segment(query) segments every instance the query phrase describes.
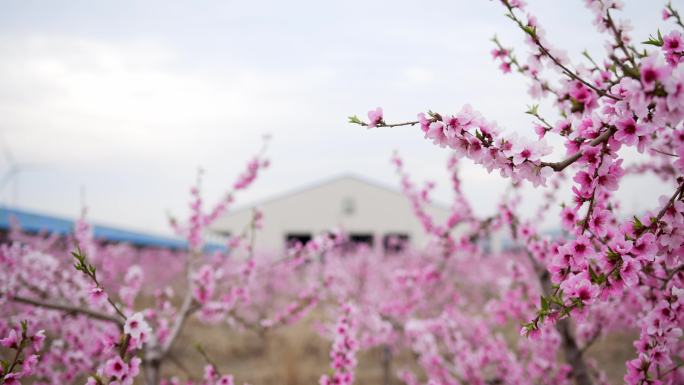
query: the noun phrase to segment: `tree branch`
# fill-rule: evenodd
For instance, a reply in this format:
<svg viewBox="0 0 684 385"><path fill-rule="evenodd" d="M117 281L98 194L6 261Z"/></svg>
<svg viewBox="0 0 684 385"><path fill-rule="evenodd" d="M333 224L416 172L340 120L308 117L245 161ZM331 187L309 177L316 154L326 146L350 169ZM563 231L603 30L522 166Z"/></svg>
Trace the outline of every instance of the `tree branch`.
<svg viewBox="0 0 684 385"><path fill-rule="evenodd" d="M550 52L541 42L534 29L531 29L527 26L517 17L513 11L513 9L507 1L501 1L510 13L507 16L515 22L523 31L529 35L532 40L544 56L548 57L553 63L561 69L564 74L573 79L580 82L597 93L598 95L607 97L614 100L621 100L621 98L614 96L603 90L598 88L576 74L564 65L554 56Z"/></svg>
<svg viewBox="0 0 684 385"><path fill-rule="evenodd" d="M656 218L656 222L659 222L662 217L664 216L667 211L674 203L677 199L677 196L682 194L684 191L684 182L681 182L680 186L679 187L672 196L669 200L667 204L661 210L658 214Z"/></svg>
<svg viewBox="0 0 684 385"><path fill-rule="evenodd" d="M582 151L579 151L573 155L562 161L556 162L541 162L541 167L551 167L554 171L559 172L563 170L578 160L582 157L583 153ZM605 142L615 133L616 129L612 127L601 134L601 135L589 142L589 146L596 146Z"/></svg>
<svg viewBox="0 0 684 385"><path fill-rule="evenodd" d="M53 310L61 311L70 314L79 314L87 316L94 319L115 323L120 327L123 327L123 321L119 318L105 313L90 309L67 304L62 304L19 296L13 296L9 298L15 302Z"/></svg>
<svg viewBox="0 0 684 385"><path fill-rule="evenodd" d="M173 326L171 330L168 338L161 348L160 351L160 357L162 358L166 356L170 350L173 343L180 333L188 316L194 312L193 304L194 300L191 289L188 289Z"/></svg>

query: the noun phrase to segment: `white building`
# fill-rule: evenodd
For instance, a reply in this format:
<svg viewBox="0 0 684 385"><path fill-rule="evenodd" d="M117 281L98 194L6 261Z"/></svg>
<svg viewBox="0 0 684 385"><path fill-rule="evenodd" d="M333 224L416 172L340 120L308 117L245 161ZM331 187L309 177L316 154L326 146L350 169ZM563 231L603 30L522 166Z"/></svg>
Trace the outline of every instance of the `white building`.
<svg viewBox="0 0 684 385"><path fill-rule="evenodd" d="M424 246L428 240L419 221L414 214L409 201L398 189L389 188L357 176L345 175L285 194L254 205L264 213L263 228L257 233L256 242L257 249L266 250L281 250L289 241L303 241L329 230L340 229L346 232L354 242L367 243L377 248L386 247L390 238L405 240L417 247ZM215 234L223 236L239 234L251 220L253 208L247 207L227 214L216 221L210 230ZM444 223L449 215L448 207L442 205L434 204L425 209L437 223Z"/></svg>

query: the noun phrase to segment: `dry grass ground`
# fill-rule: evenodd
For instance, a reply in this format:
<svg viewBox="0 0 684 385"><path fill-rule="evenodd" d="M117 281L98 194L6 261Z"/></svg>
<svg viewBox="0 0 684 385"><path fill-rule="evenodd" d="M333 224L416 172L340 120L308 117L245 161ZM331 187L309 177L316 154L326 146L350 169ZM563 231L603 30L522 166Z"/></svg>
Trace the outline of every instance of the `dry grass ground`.
<svg viewBox="0 0 684 385"><path fill-rule="evenodd" d="M192 320L176 343L175 356L190 373L200 376L205 362L195 349L194 344L201 344L203 348L217 365L222 373L230 373L234 375L238 383L248 382L253 385L286 385L317 384L321 375L329 372L329 342L322 338L310 328L305 320L297 324L279 329L262 336L250 331L238 332L219 327L207 327ZM356 384L360 385L383 384L383 353L381 349L360 353ZM164 368L165 375L174 374L186 377L185 371L176 364L171 363ZM406 357L402 357L402 361L406 361Z"/></svg>
<svg viewBox="0 0 684 385"><path fill-rule="evenodd" d="M250 331L239 331L231 330L226 326L208 327L192 320L174 347L175 359L182 363L183 369L177 364L169 363L164 368L164 375L177 375L182 378L187 378L187 372L192 373L196 377L201 375L204 361L193 347L199 343L218 365L222 373L230 373L234 375L239 385L245 382L255 385L294 385L317 384L320 376L329 371L329 343L312 330L310 317L294 325L281 328L262 336ZM597 341L587 352L588 357L595 360L607 373L613 384L621 383L625 371L624 362L634 355L631 343L635 336L626 334L616 334ZM383 385L383 353L381 349L360 353L355 385ZM399 367L416 367L412 355L407 351L392 359L392 376ZM397 378L393 377L391 384L400 384Z"/></svg>

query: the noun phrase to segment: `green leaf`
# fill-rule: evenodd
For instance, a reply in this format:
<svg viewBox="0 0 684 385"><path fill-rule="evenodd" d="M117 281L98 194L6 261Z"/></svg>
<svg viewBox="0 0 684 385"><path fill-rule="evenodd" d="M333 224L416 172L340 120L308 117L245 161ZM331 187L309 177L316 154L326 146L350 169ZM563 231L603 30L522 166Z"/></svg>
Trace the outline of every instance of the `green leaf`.
<svg viewBox="0 0 684 385"><path fill-rule="evenodd" d="M649 39L649 40L642 42L642 44L649 45L657 46L658 47L662 47L663 43L656 41L658 40Z"/></svg>
<svg viewBox="0 0 684 385"><path fill-rule="evenodd" d="M662 47L664 43L660 30L658 30L657 33L657 38L652 36L652 35L649 36L649 40L642 42L642 44L651 45L659 47Z"/></svg>
<svg viewBox="0 0 684 385"><path fill-rule="evenodd" d="M560 313L560 317L558 318L562 318L567 316L571 313L569 312L573 309L570 307L565 307Z"/></svg>
<svg viewBox="0 0 684 385"><path fill-rule="evenodd" d="M563 306L563 302L561 297L560 295L556 295L549 298L550 301L555 304L562 307Z"/></svg>
<svg viewBox="0 0 684 385"><path fill-rule="evenodd" d="M585 106L584 103L577 100L573 98L570 99L572 105L571 112L575 113L576 112L580 112L584 111Z"/></svg>
<svg viewBox="0 0 684 385"><path fill-rule="evenodd" d="M476 129L475 134L477 139L480 139L478 140L482 141L484 140L484 136L482 134L479 130L480 129Z"/></svg>
<svg viewBox="0 0 684 385"><path fill-rule="evenodd" d="M529 336L529 335L531 331L536 329L536 326L534 322L528 322L530 323L523 324L522 327L523 328L525 329L525 336Z"/></svg>
<svg viewBox="0 0 684 385"><path fill-rule="evenodd" d="M528 105L528 109L525 113L530 115L537 116L538 115L538 111L539 105L537 104L529 106Z"/></svg>
<svg viewBox="0 0 684 385"><path fill-rule="evenodd" d="M546 312L549 310L550 306L549 300L545 297L544 296L540 296L541 304L541 310L542 312Z"/></svg>
<svg viewBox="0 0 684 385"><path fill-rule="evenodd" d="M634 216L633 219L633 228L635 231L639 231L645 227L642 222L641 222L637 216Z"/></svg>
<svg viewBox="0 0 684 385"><path fill-rule="evenodd" d="M606 278L604 274L602 272L600 275L596 273L592 266L590 265L589 264L588 268L591 280L591 282L597 284L601 284L605 282Z"/></svg>
<svg viewBox="0 0 684 385"><path fill-rule="evenodd" d="M351 116L349 116L348 119L349 119L348 122L354 124L362 124L363 122L355 115Z"/></svg>
<svg viewBox="0 0 684 385"><path fill-rule="evenodd" d="M614 251L609 249L606 253L606 256L608 260L612 261L616 261L621 259L621 255L618 253Z"/></svg>
<svg viewBox="0 0 684 385"><path fill-rule="evenodd" d="M595 282L598 278L597 274L596 273L591 265L592 264L588 264L588 269L590 276L592 282Z"/></svg>

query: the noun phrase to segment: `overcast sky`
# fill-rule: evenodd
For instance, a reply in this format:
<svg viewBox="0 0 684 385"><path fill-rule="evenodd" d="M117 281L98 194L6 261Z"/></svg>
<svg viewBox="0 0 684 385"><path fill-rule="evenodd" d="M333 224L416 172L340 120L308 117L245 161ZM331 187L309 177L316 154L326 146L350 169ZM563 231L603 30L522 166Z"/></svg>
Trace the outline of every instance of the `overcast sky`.
<svg viewBox="0 0 684 385"><path fill-rule="evenodd" d="M501 74L489 54L494 33L524 56L523 36L504 15L497 1L224 1L46 1L12 0L3 2L0 14L0 133L22 170L0 193L3 203L71 217L79 215L82 185L93 221L156 232L169 232L165 212L185 214L188 191L199 166L206 170L203 189L209 202L219 197L258 149L263 133L274 136L268 152L272 165L238 201L244 205L341 174L353 173L393 186L398 185L388 159L395 148L400 151L416 179L431 179L441 183L435 198L449 201L449 185L444 167L447 152L426 142L417 128L366 130L346 123L347 115L364 115L371 108L383 106L387 120L403 121L426 109L455 113L466 102L509 131L534 137L525 107L531 103L523 78ZM579 61L579 53L586 48L599 55L603 44L582 1L538 1L529 1L529 8L547 30L549 39ZM490 213L505 183L477 167L468 164L464 169L465 189L481 214ZM661 1L628 2L624 15L634 20L634 39L642 41L658 27L670 31L660 20ZM619 192L627 208L644 209L654 206L656 197L671 187L638 179L630 182ZM0 176L10 168L3 157L0 164ZM549 108L541 112L554 119Z"/></svg>

